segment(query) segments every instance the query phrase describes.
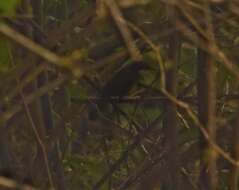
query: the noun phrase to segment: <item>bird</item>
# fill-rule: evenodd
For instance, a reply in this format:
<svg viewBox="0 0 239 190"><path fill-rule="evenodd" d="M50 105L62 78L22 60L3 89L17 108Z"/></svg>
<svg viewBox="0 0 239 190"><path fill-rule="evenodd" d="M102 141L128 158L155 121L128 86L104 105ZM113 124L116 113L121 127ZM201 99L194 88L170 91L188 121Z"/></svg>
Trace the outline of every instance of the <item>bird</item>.
<svg viewBox="0 0 239 190"><path fill-rule="evenodd" d="M101 90L99 96L104 99L115 97L119 98L119 99L127 95L130 90L137 82L140 76L140 71L141 71L148 68L148 66L142 61L136 61L130 64L129 64L124 67L119 71L107 82L106 83ZM98 110L104 111L104 107L106 107L103 102L101 102L96 105L91 107L89 114L89 119L92 120L96 120L98 117Z"/></svg>

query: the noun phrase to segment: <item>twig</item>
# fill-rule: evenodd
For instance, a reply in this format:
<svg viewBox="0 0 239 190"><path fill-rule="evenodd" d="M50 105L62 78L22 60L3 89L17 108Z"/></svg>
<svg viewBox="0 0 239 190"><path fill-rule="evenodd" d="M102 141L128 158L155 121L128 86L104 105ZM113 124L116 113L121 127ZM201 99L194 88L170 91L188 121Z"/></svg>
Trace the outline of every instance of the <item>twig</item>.
<svg viewBox="0 0 239 190"><path fill-rule="evenodd" d="M142 57L138 49L135 44L134 44L132 35L127 26L127 24L118 6L114 0L104 0L104 1L109 9L112 16L116 24L119 29L127 47L130 53L132 60L137 61L143 60L142 59Z"/></svg>
<svg viewBox="0 0 239 190"><path fill-rule="evenodd" d="M133 96L115 97L104 97L90 96L83 98L72 98L70 99L74 102L87 102L85 101L94 102L105 102L122 103L126 103L143 102L147 102L164 101L168 99L168 97L161 95L159 96ZM220 95L217 97L217 101L221 101L222 99L223 101L238 100L239 98L239 94L235 93L237 94L226 94ZM197 101L197 97L192 95L193 96L180 96L176 99L187 102L192 102Z"/></svg>
<svg viewBox="0 0 239 190"><path fill-rule="evenodd" d="M28 106L25 100L24 94L21 87L19 86L20 84L19 78L17 77L16 76L17 88L17 89L22 99L23 105L25 109L27 117L29 121L34 133L38 143L42 151L45 165L46 167L48 179L50 184L51 188L54 188L54 185L51 172L50 171L49 163L48 161L46 148L39 134L36 126L34 122ZM14 65L14 60L10 49L9 48L9 53L12 65Z"/></svg>
<svg viewBox="0 0 239 190"><path fill-rule="evenodd" d="M44 65L40 65L35 69L30 73L30 74L23 78L23 80L19 81L19 83L16 88L11 88L10 92L8 92L8 94L3 97L3 101L4 101L3 103L9 102L18 94L19 90L23 89L24 87L32 81L40 74L45 70L45 66Z"/></svg>
<svg viewBox="0 0 239 190"><path fill-rule="evenodd" d="M50 82L46 85L40 88L36 91L25 98L25 100L27 105L35 100L35 99L40 97L46 93L50 90L55 88L60 85L65 81L65 79L64 77L60 77ZM16 104L9 110L1 114L0 115L0 123L4 123L6 122L22 109L23 104Z"/></svg>
<svg viewBox="0 0 239 190"><path fill-rule="evenodd" d="M74 61L76 61L70 57L63 57L59 56L52 52L46 49L42 46L36 43L30 39L21 34L10 27L6 24L2 23L0 23L0 33L1 33L26 48L30 51L43 58L49 62L55 65L68 69L77 77L81 76L83 73L82 69L78 64L77 68L75 63L74 65ZM79 54L78 57L80 56Z"/></svg>
<svg viewBox="0 0 239 190"><path fill-rule="evenodd" d="M21 92L20 94L23 102L24 108L26 112L27 116L33 130L38 143L41 148L43 155L44 160L47 172L48 179L51 187L54 188L54 185L51 172L50 170L49 161L48 161L46 148L37 130L37 128L33 120L29 109L24 97L23 93Z"/></svg>
<svg viewBox="0 0 239 190"><path fill-rule="evenodd" d="M160 90L167 98L178 106L185 110L189 116L197 126L198 126L204 137L218 154L222 156L224 159L228 161L232 164L236 166L239 166L239 161L238 161L234 159L226 152L215 143L210 137L207 131L199 120L195 113L194 112L187 103L184 102L179 100L168 92L164 87L165 86L161 86ZM224 59L227 68L235 74L235 76L239 78L239 74L238 69L233 70L233 69L235 66L230 62L229 61L225 55L220 51L221 52L216 52L221 56L221 60ZM138 27L136 31L142 38L143 39L145 39L146 36ZM218 50L215 46L214 48L210 48L210 50L214 52L214 56L216 54L215 51ZM150 46L151 48L151 43L153 44L150 39L147 38L146 44L147 43L150 41ZM156 50L155 53L158 53Z"/></svg>
<svg viewBox="0 0 239 190"><path fill-rule="evenodd" d="M134 140L122 154L120 158L113 164L112 165L110 169L103 175L93 187L92 189L94 190L98 190L105 182L108 178L110 176L117 170L118 170L122 163L126 160L127 160L129 155L141 142L149 133L158 123L159 122L161 121L163 114L161 114L158 118L153 121L151 125L150 125L138 134L134 139Z"/></svg>
<svg viewBox="0 0 239 190"><path fill-rule="evenodd" d="M14 180L1 176L0 177L0 186L12 189L20 188L22 190L38 190L34 187L29 185L22 184L24 185L22 185L18 183Z"/></svg>

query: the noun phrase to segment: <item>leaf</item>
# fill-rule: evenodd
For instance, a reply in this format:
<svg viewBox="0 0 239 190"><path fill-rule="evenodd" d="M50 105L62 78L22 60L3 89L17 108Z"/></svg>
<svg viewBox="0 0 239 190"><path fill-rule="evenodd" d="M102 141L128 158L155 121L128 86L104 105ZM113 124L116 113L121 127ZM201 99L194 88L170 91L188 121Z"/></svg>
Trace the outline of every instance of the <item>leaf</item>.
<svg viewBox="0 0 239 190"><path fill-rule="evenodd" d="M16 8L19 2L19 0L1 0L0 3L0 15L9 16L10 16L14 15L15 11Z"/></svg>

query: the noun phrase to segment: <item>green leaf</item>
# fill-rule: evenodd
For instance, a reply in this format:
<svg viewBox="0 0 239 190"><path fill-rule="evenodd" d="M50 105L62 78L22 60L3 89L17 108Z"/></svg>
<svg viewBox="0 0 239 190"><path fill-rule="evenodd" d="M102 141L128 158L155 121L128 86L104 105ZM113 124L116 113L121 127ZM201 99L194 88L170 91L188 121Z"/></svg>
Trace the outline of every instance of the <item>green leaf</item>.
<svg viewBox="0 0 239 190"><path fill-rule="evenodd" d="M15 11L16 8L19 2L19 0L1 0L0 3L0 15L9 16L14 15Z"/></svg>

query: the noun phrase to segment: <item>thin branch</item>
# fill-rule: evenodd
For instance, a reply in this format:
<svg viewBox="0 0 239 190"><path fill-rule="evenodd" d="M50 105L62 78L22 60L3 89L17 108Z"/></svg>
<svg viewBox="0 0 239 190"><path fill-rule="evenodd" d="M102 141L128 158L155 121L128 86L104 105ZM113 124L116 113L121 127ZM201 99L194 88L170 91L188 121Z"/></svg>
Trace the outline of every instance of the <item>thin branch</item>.
<svg viewBox="0 0 239 190"><path fill-rule="evenodd" d="M16 88L12 88L11 87L10 92L6 93L8 94L3 97L3 99L4 103L3 101L1 104L10 102L18 93L20 89L21 90L25 87L45 70L45 65L40 65L35 69L30 73L30 74L25 77L20 81L19 82L19 83Z"/></svg>
<svg viewBox="0 0 239 190"><path fill-rule="evenodd" d="M51 90L57 87L65 82L66 78L62 77L60 77L50 82L46 85L40 88L36 91L25 98L26 103L27 105L34 101L35 99L40 97L46 93L50 90ZM22 109L23 104L17 104L13 106L12 106L10 110L7 111L0 114L0 123L4 123L6 122Z"/></svg>
<svg viewBox="0 0 239 190"><path fill-rule="evenodd" d="M38 143L41 148L43 155L44 161L46 168L48 179L51 187L54 188L54 185L51 172L50 169L49 162L47 156L47 151L45 145L42 140L39 134L36 126L34 122L29 109L24 97L23 92L20 92L21 97L23 102L23 105L27 115L27 117L29 121L34 133Z"/></svg>
<svg viewBox="0 0 239 190"><path fill-rule="evenodd" d="M22 184L22 185L17 182L17 181L1 176L0 177L0 186L7 188L14 189L18 189L18 188L22 190L38 190L34 187L29 185Z"/></svg>
<svg viewBox="0 0 239 190"><path fill-rule="evenodd" d="M239 166L239 161L234 159L226 152L215 143L210 137L207 131L197 117L192 108L186 103L177 99L177 97L175 97L168 92L164 87L165 86L161 86L160 90L169 100L173 102L178 106L185 110L186 112L193 121L199 128L205 138L217 153L223 157L224 159L228 161L232 164L236 166ZM146 35L141 35L144 34L138 27L136 31L140 31L140 33L137 33L143 38L141 39L145 39ZM236 71L233 73L238 74L238 79L239 77L239 72ZM150 39L149 39L145 42L148 43L149 40L151 44L152 43ZM154 53L158 53L157 51ZM223 53L220 55L224 55ZM231 66L231 63L230 64Z"/></svg>
<svg viewBox="0 0 239 190"><path fill-rule="evenodd" d="M22 46L26 48L30 51L43 58L49 62L55 65L68 69L77 77L78 77L82 75L82 70L78 64L77 68L75 63L74 65L74 57L80 57L80 55L75 56L77 55L74 54L71 59L71 57L65 58L66 57L61 57L52 52L48 50L42 46L36 43L30 39L21 34L10 27L6 24L2 23L0 23L0 33L1 33L14 41L18 43Z"/></svg>
<svg viewBox="0 0 239 190"><path fill-rule="evenodd" d="M122 35L122 36L129 51L133 61L138 61L142 60L142 57L138 49L134 43L133 41L133 37L130 31L127 26L126 22L118 6L114 0L104 0L104 1L108 7L113 18Z"/></svg>
<svg viewBox="0 0 239 190"><path fill-rule="evenodd" d="M128 159L130 153L137 148L138 144L139 146L141 142L157 124L161 121L163 114L162 114L156 119L147 127L136 136L133 141L128 147L122 154L120 158L113 164L112 165L110 169L103 175L93 187L92 189L94 190L98 190L113 173L117 170L118 170L121 165L124 161Z"/></svg>
<svg viewBox="0 0 239 190"><path fill-rule="evenodd" d="M46 148L38 132L37 127L34 122L28 106L25 100L24 94L21 87L18 85L20 85L20 81L18 77L16 77L17 86L16 90L17 89L21 97L23 104L23 106L26 112L26 114L32 128L38 143L42 151L43 155L44 161L46 168L48 179L51 187L54 188L54 185L51 172L50 173L50 168L47 156L47 153ZM9 48L9 54L11 61L12 65L14 65L14 61L11 50Z"/></svg>

